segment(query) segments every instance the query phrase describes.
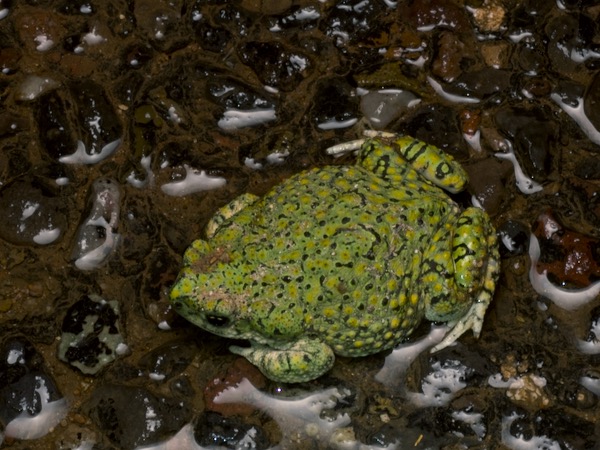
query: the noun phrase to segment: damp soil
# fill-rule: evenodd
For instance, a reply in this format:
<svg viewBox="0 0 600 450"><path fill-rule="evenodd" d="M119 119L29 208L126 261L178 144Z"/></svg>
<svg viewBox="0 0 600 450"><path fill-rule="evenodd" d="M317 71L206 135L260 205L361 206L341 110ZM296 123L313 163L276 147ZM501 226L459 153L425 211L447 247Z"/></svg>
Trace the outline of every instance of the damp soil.
<svg viewBox="0 0 600 450"><path fill-rule="evenodd" d="M542 252L533 273L546 272L550 283L569 293L598 281L600 220L600 5L587 0L504 0L186 1L8 1L0 0L0 347L0 447L20 449L135 449L165 441L191 423L195 445L242 449L249 438L257 448L341 448L344 443L365 448L594 448L600 437L600 300L595 297L575 308L560 306L531 286L528 247L534 232ZM352 156L334 160L323 151L329 146L361 137L363 130L372 128L409 134L443 149L462 163L472 177L468 192L454 198L464 206L476 201L489 213L501 239L502 273L479 340L468 333L454 346L432 355L423 350L408 367L382 381L378 375L388 354L353 359L339 358L330 374L314 382L295 386L274 384L226 348L232 343L196 328L172 312L166 295L180 268L181 256L217 209L244 192L262 195L275 184L304 169L331 164L352 164ZM254 397L227 404L214 402L218 394L246 379L273 398L302 398L334 387L339 394L315 421L347 415L336 431L323 434L306 419L294 433ZM66 410L41 436L14 435L9 425L17 418L34 418L50 404L65 400ZM414 395L430 392L434 400L417 402ZM431 392L435 377L447 382ZM424 323L415 340L430 331ZM102 252L88 254L98 244Z"/></svg>

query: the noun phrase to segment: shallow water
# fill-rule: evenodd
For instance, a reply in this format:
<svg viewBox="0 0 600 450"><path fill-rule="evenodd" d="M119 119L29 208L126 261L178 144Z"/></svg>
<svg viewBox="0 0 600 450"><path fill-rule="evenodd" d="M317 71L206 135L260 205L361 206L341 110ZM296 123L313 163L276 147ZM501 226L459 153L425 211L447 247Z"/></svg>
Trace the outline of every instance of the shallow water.
<svg viewBox="0 0 600 450"><path fill-rule="evenodd" d="M0 217L0 444L4 449L207 448L212 444L233 448L430 448L593 449L600 438L600 303L598 299L600 218L600 5L593 1L569 0L259 1L0 1ZM331 372L317 381L299 385L276 385L226 348L231 343L193 327L170 310L166 295L180 267L180 256L218 208L245 191L263 195L272 185L308 167L352 163L351 157L334 160L324 152L328 146L357 138L369 127L407 133L445 149L463 164L472 178L468 193L455 197L462 204L478 203L489 213L501 237L502 275L480 339L465 334L456 345L431 355L427 350L445 330L423 324L412 340L391 353L356 359L339 358Z"/></svg>

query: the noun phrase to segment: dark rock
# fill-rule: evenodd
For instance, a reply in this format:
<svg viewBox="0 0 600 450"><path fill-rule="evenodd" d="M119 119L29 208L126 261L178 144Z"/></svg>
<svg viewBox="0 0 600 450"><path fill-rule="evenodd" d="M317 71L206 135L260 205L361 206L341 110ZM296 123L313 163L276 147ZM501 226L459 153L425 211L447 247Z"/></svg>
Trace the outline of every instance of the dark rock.
<svg viewBox="0 0 600 450"><path fill-rule="evenodd" d="M524 254L528 247L529 237L529 228L525 225L517 221L509 220L500 225L498 229L500 248L501 255L509 255L514 256Z"/></svg>
<svg viewBox="0 0 600 450"><path fill-rule="evenodd" d="M499 110L495 117L498 127L508 135L513 141L514 151L526 174L537 181L544 181L549 174L552 162L552 147L557 135L557 128L552 126L553 122L549 114L544 110L540 108L531 109L507 107Z"/></svg>
<svg viewBox="0 0 600 450"><path fill-rule="evenodd" d="M191 362L198 350L197 346L193 342L176 341L163 344L163 345L142 356L139 361L139 366L147 372L152 380L163 382L168 380L184 371Z"/></svg>
<svg viewBox="0 0 600 450"><path fill-rule="evenodd" d="M329 129L344 128L358 120L359 104L359 99L353 93L352 87L343 79L329 79L321 82L318 88L315 97L315 101L311 109L311 116L318 128L325 130Z"/></svg>
<svg viewBox="0 0 600 450"><path fill-rule="evenodd" d="M209 446L216 446L227 449L236 449L244 447L259 449L268 449L272 444L267 435L259 426L247 423L241 419L236 417L224 417L215 412L205 412L199 416L196 422L194 430L194 436L197 443L202 447Z"/></svg>
<svg viewBox="0 0 600 450"><path fill-rule="evenodd" d="M133 449L139 446L154 444L167 438L170 434L174 434L190 421L192 413L188 401L169 398L162 395L158 397L145 389L118 385L107 384L99 387L93 393L91 399L83 406L86 412L109 440L123 450Z"/></svg>
<svg viewBox="0 0 600 450"><path fill-rule="evenodd" d="M246 65L250 66L264 84L282 90L280 91L289 92L296 88L302 80L310 75L312 68L312 63L308 56L297 50L289 49L277 42L265 42L253 41L246 44L238 50L240 58Z"/></svg>
<svg viewBox="0 0 600 450"><path fill-rule="evenodd" d="M38 177L24 176L6 185L0 192L0 213L4 219L0 223L0 238L15 244L28 245L45 245L57 242L66 230L67 224L67 217L64 205L64 201L61 197L58 189L52 186L43 179Z"/></svg>

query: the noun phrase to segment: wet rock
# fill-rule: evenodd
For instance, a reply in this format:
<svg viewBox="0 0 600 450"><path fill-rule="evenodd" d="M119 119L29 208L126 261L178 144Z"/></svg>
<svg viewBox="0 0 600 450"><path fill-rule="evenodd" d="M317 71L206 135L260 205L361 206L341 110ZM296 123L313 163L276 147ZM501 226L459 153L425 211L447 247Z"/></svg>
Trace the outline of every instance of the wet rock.
<svg viewBox="0 0 600 450"><path fill-rule="evenodd" d="M536 23L538 25L544 21L545 17L552 8L553 4L544 0L524 0L516 4L509 17L508 28L511 34L518 35L524 32L532 32L536 27Z"/></svg>
<svg viewBox="0 0 600 450"><path fill-rule="evenodd" d="M67 412L67 406L54 381L46 372L42 358L28 341L21 337L12 337L4 340L0 348L0 425L6 438L23 439L37 439L45 435L60 422Z"/></svg>
<svg viewBox="0 0 600 450"><path fill-rule="evenodd" d="M506 9L499 3L492 1L485 1L481 7L471 8L468 10L472 15L477 28L483 33L491 33L498 32L501 30L506 19L507 13Z"/></svg>
<svg viewBox="0 0 600 450"><path fill-rule="evenodd" d="M128 349L121 331L119 306L117 301L107 301L96 295L91 294L83 297L69 308L63 320L61 339L58 349L58 356L61 360L78 369L83 373L89 375L94 375L111 363L120 355L126 354Z"/></svg>
<svg viewBox="0 0 600 450"><path fill-rule="evenodd" d="M420 102L416 95L408 91L396 89L388 89L369 92L360 97L360 105L361 111L374 129L383 130L391 123L403 115L413 106Z"/></svg>
<svg viewBox="0 0 600 450"><path fill-rule="evenodd" d="M549 408L552 404L552 400L548 393L546 388L547 380L542 377L530 373L519 377L509 385L506 395L513 403L528 410L537 411L541 409Z"/></svg>
<svg viewBox="0 0 600 450"><path fill-rule="evenodd" d="M552 66L556 70L568 78L580 76L582 63L593 67L599 58L597 44L593 44L599 36L599 27L597 21L585 14L563 14L555 17L546 24L545 31L548 40L547 53Z"/></svg>
<svg viewBox="0 0 600 450"><path fill-rule="evenodd" d="M21 50L14 48L0 48L0 72L5 75L10 75L18 70L18 63L22 56Z"/></svg>
<svg viewBox="0 0 600 450"><path fill-rule="evenodd" d="M500 249L501 254L515 256L523 254L526 252L529 239L529 228L525 225L517 221L512 220L508 220L501 225L498 229L498 234L501 242Z"/></svg>
<svg viewBox="0 0 600 450"><path fill-rule="evenodd" d="M393 426L388 424L380 426L376 431L369 433L366 442L367 445L371 445L378 446L384 448L396 444L401 441L403 433L401 432Z"/></svg>
<svg viewBox="0 0 600 450"><path fill-rule="evenodd" d="M600 130L600 72L595 75L586 91L584 98L584 110L585 114L597 131Z"/></svg>
<svg viewBox="0 0 600 450"><path fill-rule="evenodd" d="M205 412L199 416L195 423L194 432L196 443L202 447L211 446L218 446L225 449L252 448L257 450L270 448L273 445L265 431L261 427L257 425L246 423L240 418L232 417L224 417L217 413L213 412Z"/></svg>
<svg viewBox="0 0 600 450"><path fill-rule="evenodd" d="M379 32L379 27L384 24L386 16L390 13L390 9L386 6L384 2L379 0L348 0L337 4L330 10L328 15L321 21L320 26L321 30L328 36L334 40L336 46L343 47L347 44L359 42L363 42L371 35L377 35Z"/></svg>
<svg viewBox="0 0 600 450"><path fill-rule="evenodd" d="M14 20L15 27L21 41L27 49L45 52L50 50L60 43L67 30L62 25L61 18L56 14L46 9L31 8L25 7L19 9Z"/></svg>
<svg viewBox="0 0 600 450"><path fill-rule="evenodd" d="M583 159L579 162L574 170L574 174L578 177L585 180L600 180L600 160L596 157L588 157Z"/></svg>
<svg viewBox="0 0 600 450"><path fill-rule="evenodd" d="M456 116L455 112L451 108L438 104L436 105L425 105L417 107L414 113L410 118L403 126L406 133L416 138L434 145L448 153L459 160L465 160L468 156L468 151L462 133L459 121Z"/></svg>
<svg viewBox="0 0 600 450"><path fill-rule="evenodd" d="M432 63L432 73L448 82L452 81L462 73L461 62L465 56L465 46L461 41L458 36L451 32L447 31L443 31L438 39L436 53Z"/></svg>
<svg viewBox="0 0 600 450"><path fill-rule="evenodd" d="M359 100L356 96L351 86L343 80L337 79L322 81L317 89L314 102L311 108L311 116L317 127L322 130L339 129L351 126L358 121L358 114Z"/></svg>
<svg viewBox="0 0 600 450"><path fill-rule="evenodd" d="M509 165L501 162L494 158L486 158L464 167L469 175L469 191L474 195L481 205L490 215L494 215L499 209L504 198L506 189L504 180L511 171Z"/></svg>
<svg viewBox="0 0 600 450"><path fill-rule="evenodd" d="M164 382L183 372L192 361L198 350L197 346L193 342L175 341L164 344L148 353L143 356L139 361L139 367L145 370L151 379L158 382Z"/></svg>
<svg viewBox="0 0 600 450"><path fill-rule="evenodd" d="M273 108L275 105L275 101L263 93L260 93L251 87L231 78L219 77L211 77L207 84L207 93L209 98L219 105L228 109L249 110L265 108Z"/></svg>
<svg viewBox="0 0 600 450"><path fill-rule="evenodd" d="M294 6L287 15L271 17L269 21L270 23L269 28L276 30L293 30L299 27L303 29L312 29L319 25L319 20L321 17L320 9L312 5L309 6L301 7Z"/></svg>
<svg viewBox="0 0 600 450"><path fill-rule="evenodd" d="M56 88L61 84L50 77L46 77L34 75L29 75L20 85L16 96L17 100L26 101L33 100L39 96Z"/></svg>
<svg viewBox="0 0 600 450"><path fill-rule="evenodd" d="M539 242L541 254L538 263L538 272L547 271L549 279L555 284L564 286L585 287L600 278L600 242L595 239L588 237L574 231L565 229L551 213L547 211L538 217L533 227L533 231Z"/></svg>
<svg viewBox="0 0 600 450"><path fill-rule="evenodd" d="M281 14L285 12L292 6L293 2L292 0L240 0L239 4L243 8L255 13L259 13L269 15Z"/></svg>
<svg viewBox="0 0 600 450"><path fill-rule="evenodd" d="M265 42L253 41L247 43L238 50L240 59L254 71L262 83L268 86L273 87L285 92L291 91L297 87L303 79L309 76L312 71L312 63L307 55L300 51L287 48L279 42Z"/></svg>
<svg viewBox="0 0 600 450"><path fill-rule="evenodd" d="M547 98L551 92L552 86L549 81L541 77L523 77L522 80L522 87L521 91L529 98Z"/></svg>
<svg viewBox="0 0 600 450"><path fill-rule="evenodd" d="M514 60L522 71L529 74L534 74L543 73L543 72L549 64L546 52L543 46L536 42L531 43L525 42L517 47L516 54Z"/></svg>
<svg viewBox="0 0 600 450"><path fill-rule="evenodd" d="M97 12L97 8L88 0L66 0L59 6L57 8L62 14L73 15L92 15Z"/></svg>
<svg viewBox="0 0 600 450"><path fill-rule="evenodd" d="M94 163L107 157L114 152L121 142L123 130L115 109L108 100L107 94L101 86L88 80L72 83L70 87L72 99L77 108L78 114L78 125L76 133L78 137L78 148L80 152L82 143L85 154L76 154L71 157L61 158L61 162L74 163Z"/></svg>
<svg viewBox="0 0 600 450"><path fill-rule="evenodd" d="M481 99L487 98L496 94L505 94L509 91L510 85L510 78L513 71L502 69L498 69L491 67L487 67L480 70L462 73L455 81L448 86L448 92L467 97L473 97Z"/></svg>
<svg viewBox="0 0 600 450"><path fill-rule="evenodd" d="M198 18L193 20L192 25L197 41L204 50L217 53L223 53L229 50L233 36L230 31L223 27L211 24L205 16L198 12L196 16Z"/></svg>
<svg viewBox="0 0 600 450"><path fill-rule="evenodd" d="M139 69L145 66L151 60L154 55L153 49L149 45L135 44L125 50L123 55L124 63L124 68L128 68Z"/></svg>
<svg viewBox="0 0 600 450"><path fill-rule="evenodd" d="M192 414L189 403L185 400L169 398L163 395L157 397L146 389L112 384L107 384L99 387L94 391L89 401L84 405L84 409L95 424L113 444L124 450L129 450L144 445L154 444L165 439L169 434L173 434L180 430L191 418Z"/></svg>
<svg viewBox="0 0 600 450"><path fill-rule="evenodd" d="M90 80L71 83L69 92L63 90L51 92L39 98L36 110L36 118L38 126L40 140L45 150L52 158L64 163L75 164L93 164L107 158L117 149L121 142L122 132L122 127L114 109L107 99L104 89Z"/></svg>
<svg viewBox="0 0 600 450"><path fill-rule="evenodd" d="M182 22L182 12L186 11L182 0L177 0L169 2L157 2L153 0L142 0L136 2L133 10L137 26L137 33L141 33L147 37L155 46L166 52L171 52L186 45L190 38L186 32L185 27L181 26Z"/></svg>
<svg viewBox="0 0 600 450"><path fill-rule="evenodd" d="M544 181L550 172L552 160L552 143L556 140L557 131L555 127L551 126L553 122L549 114L541 108L529 109L508 107L499 110L495 117L498 127L508 135L513 141L513 147L518 160L523 167L525 172L533 179L537 181Z"/></svg>
<svg viewBox="0 0 600 450"><path fill-rule="evenodd" d="M419 28L429 29L435 27L454 29L461 33L469 32L471 28L468 17L465 10L450 0L421 0L412 2L406 13L410 21L415 24Z"/></svg>
<svg viewBox="0 0 600 450"><path fill-rule="evenodd" d="M541 442L548 448L594 448L596 438L593 423L569 413L561 409L550 409L530 414L519 412L512 415L514 419L508 429L511 437L518 439L515 445L524 441ZM512 443L506 436L504 440L510 447Z"/></svg>
<svg viewBox="0 0 600 450"><path fill-rule="evenodd" d="M4 219L0 223L0 237L11 243L25 245L46 245L57 242L61 238L67 227L67 218L64 201L60 196L58 189L52 186L40 177L23 176L8 184L0 190L0 213Z"/></svg>
<svg viewBox="0 0 600 450"><path fill-rule="evenodd" d="M72 258L76 267L81 270L92 270L101 266L115 250L119 243L121 237L117 232L120 210L120 188L114 180L105 178L100 178L93 183L88 198L89 207L88 214L79 227L76 237L72 254Z"/></svg>

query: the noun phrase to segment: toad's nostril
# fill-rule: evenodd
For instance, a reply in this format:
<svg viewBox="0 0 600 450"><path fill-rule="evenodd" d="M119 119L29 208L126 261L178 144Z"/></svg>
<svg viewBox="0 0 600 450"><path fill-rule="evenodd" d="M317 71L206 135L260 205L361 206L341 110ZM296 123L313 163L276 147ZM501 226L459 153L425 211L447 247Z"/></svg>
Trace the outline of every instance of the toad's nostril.
<svg viewBox="0 0 600 450"><path fill-rule="evenodd" d="M213 315L207 315L206 318L207 322L211 325L217 327L223 327L228 325L229 323L229 318L221 316Z"/></svg>

